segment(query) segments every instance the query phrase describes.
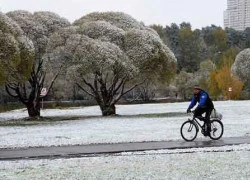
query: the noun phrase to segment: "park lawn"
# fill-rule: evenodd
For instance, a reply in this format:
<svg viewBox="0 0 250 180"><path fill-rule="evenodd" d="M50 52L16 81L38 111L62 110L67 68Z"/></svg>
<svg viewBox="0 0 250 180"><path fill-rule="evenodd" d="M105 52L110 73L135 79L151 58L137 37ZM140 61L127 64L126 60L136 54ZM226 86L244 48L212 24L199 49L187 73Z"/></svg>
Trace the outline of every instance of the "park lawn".
<svg viewBox="0 0 250 180"><path fill-rule="evenodd" d="M231 179L235 180L242 179L250 179L250 145L240 145L238 146L212 147L208 148L182 149L138 152L134 153L123 153L110 156L84 157L80 158L60 159L25 160L7 161L2 161L0 165L0 179L11 180L41 179L45 180L49 179L58 180L93 179L111 180L126 179L136 179L140 180L149 179L190 179L194 180L213 179Z"/></svg>
<svg viewBox="0 0 250 180"><path fill-rule="evenodd" d="M180 128L182 123L189 117L184 114L189 102L183 103L150 104L128 105L117 105L117 112L120 116L104 117L100 116L101 112L97 106L72 108L66 109L47 109L42 111L42 115L52 119L59 116L65 118L61 121L32 122L28 125L23 124L22 126L13 124L0 126L0 148L36 147L43 146L81 145L86 144L109 143L134 142L153 141L165 141L181 139L180 132ZM223 114L223 122L225 127L225 131L223 137L250 136L250 101L217 101L214 106ZM0 114L1 120L0 124L12 120L11 122L20 121L20 118L27 116L26 111L22 109ZM205 138L199 133L198 138Z"/></svg>

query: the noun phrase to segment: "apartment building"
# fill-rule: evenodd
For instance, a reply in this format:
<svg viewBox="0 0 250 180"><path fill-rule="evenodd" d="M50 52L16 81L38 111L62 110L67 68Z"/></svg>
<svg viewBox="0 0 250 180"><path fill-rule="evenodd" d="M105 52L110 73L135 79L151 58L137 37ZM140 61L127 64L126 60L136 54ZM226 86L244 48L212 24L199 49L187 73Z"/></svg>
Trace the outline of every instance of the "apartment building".
<svg viewBox="0 0 250 180"><path fill-rule="evenodd" d="M250 0L227 0L227 10L224 11L224 27L234 28L236 30L243 30L247 27L250 27Z"/></svg>

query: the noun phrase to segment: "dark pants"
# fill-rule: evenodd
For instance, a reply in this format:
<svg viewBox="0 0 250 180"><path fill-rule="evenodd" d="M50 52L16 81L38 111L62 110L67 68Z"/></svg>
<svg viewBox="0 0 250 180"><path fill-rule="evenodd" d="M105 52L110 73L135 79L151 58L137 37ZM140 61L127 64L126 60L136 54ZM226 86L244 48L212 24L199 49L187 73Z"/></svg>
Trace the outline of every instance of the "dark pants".
<svg viewBox="0 0 250 180"><path fill-rule="evenodd" d="M214 108L210 109L212 108L196 108L195 113L194 111L194 116L197 117L198 116L202 116L203 113L207 113L205 115L205 121L204 122L209 125L210 125L209 121L210 123L210 116L213 109Z"/></svg>

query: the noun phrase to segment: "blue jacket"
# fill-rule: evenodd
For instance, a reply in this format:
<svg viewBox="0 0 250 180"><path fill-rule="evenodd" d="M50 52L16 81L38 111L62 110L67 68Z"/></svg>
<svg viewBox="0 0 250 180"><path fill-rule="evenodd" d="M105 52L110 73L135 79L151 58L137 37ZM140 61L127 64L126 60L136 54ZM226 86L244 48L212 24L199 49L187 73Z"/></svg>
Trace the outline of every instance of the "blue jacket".
<svg viewBox="0 0 250 180"><path fill-rule="evenodd" d="M200 90L200 93L196 95L194 95L188 108L191 109L197 104L197 102L199 103L197 107L198 108L204 108L211 109L209 108L213 109L214 107L213 103L212 102L212 101L209 96L206 92L202 90L201 92Z"/></svg>

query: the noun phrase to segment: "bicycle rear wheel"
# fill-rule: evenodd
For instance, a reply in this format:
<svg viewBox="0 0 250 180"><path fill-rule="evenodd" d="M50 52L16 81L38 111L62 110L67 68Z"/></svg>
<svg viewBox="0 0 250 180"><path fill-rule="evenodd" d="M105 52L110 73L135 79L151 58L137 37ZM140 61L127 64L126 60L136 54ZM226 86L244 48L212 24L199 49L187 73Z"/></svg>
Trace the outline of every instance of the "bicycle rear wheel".
<svg viewBox="0 0 250 180"><path fill-rule="evenodd" d="M182 125L180 131L181 131L181 135L184 140L187 141L192 141L197 137L198 129L197 130L196 124L195 124L191 121L185 121Z"/></svg>
<svg viewBox="0 0 250 180"><path fill-rule="evenodd" d="M211 131L209 137L214 140L217 140L221 138L224 132L224 129L223 124L220 120L214 119L216 120L212 120L211 123Z"/></svg>

